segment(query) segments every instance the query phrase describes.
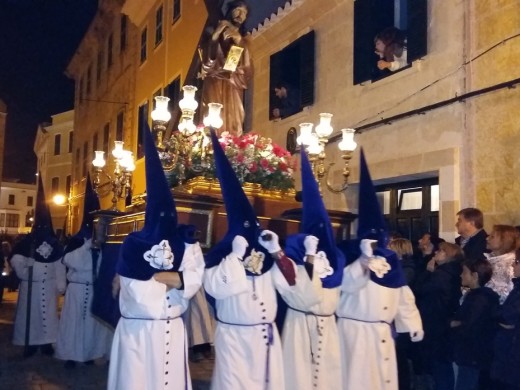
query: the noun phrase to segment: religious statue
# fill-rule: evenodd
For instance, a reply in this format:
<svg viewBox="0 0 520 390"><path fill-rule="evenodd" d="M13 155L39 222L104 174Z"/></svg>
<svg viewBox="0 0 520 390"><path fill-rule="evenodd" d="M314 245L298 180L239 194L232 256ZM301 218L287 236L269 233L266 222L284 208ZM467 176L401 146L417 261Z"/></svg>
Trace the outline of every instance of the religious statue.
<svg viewBox="0 0 520 390"><path fill-rule="evenodd" d="M224 20L220 20L203 50L201 76L203 78L202 99L203 113L207 111L207 104L212 102L224 104L222 113L223 125L220 131L227 131L234 135L239 136L243 133L243 125L245 114L243 103L243 95L253 74L253 66L250 55L249 46L249 37L245 35L244 23L247 17L249 9L245 1L238 0L228 2Z"/></svg>

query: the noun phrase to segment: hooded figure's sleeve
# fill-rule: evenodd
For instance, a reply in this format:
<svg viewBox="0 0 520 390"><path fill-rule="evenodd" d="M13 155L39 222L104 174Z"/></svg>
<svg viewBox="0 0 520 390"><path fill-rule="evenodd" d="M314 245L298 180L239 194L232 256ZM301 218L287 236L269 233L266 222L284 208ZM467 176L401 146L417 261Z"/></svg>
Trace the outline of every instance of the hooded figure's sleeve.
<svg viewBox="0 0 520 390"><path fill-rule="evenodd" d="M369 272L363 268L360 259L358 259L349 265L344 269L342 282L341 289L343 292L350 293L356 292L365 286L369 280L370 276Z"/></svg>
<svg viewBox="0 0 520 390"><path fill-rule="evenodd" d="M219 265L213 267L206 270L204 277L204 287L207 293L216 299L222 299L243 293L248 290L248 284L245 270L242 263L234 253L230 253L221 261Z"/></svg>
<svg viewBox="0 0 520 390"><path fill-rule="evenodd" d="M404 333L408 332L413 333L423 329L421 317L415 303L415 298L412 292L408 286L399 287L400 293L397 314L395 318L396 331L400 333Z"/></svg>
<svg viewBox="0 0 520 390"><path fill-rule="evenodd" d="M183 273L184 289L183 298L190 299L195 295L202 285L205 264L203 255L199 243L187 244L181 266L179 267L179 271Z"/></svg>
<svg viewBox="0 0 520 390"><path fill-rule="evenodd" d="M295 269L296 279L296 283L294 286L290 286L276 264L273 265L273 270L272 274L274 285L285 301L289 306L309 309L320 301L318 290L321 290L321 280L318 275L314 275L313 281L310 279L304 265L297 265L291 260Z"/></svg>

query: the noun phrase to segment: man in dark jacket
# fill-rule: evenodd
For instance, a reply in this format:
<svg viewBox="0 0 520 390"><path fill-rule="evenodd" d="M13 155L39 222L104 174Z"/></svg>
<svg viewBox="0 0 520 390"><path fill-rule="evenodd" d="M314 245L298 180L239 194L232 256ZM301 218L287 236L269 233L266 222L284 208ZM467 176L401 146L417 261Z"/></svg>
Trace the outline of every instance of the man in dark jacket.
<svg viewBox="0 0 520 390"><path fill-rule="evenodd" d="M483 253L487 252L486 247L486 242L487 234L483 228L483 214L478 208L464 208L457 213L458 218L455 225L460 236L456 238L456 244L462 248L466 259L475 260L483 257Z"/></svg>

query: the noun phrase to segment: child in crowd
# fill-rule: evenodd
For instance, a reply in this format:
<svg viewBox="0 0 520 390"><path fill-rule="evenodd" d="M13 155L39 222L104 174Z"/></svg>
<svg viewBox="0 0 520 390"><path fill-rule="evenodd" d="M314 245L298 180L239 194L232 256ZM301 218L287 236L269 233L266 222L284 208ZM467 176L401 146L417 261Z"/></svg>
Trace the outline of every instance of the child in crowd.
<svg viewBox="0 0 520 390"><path fill-rule="evenodd" d="M468 260L463 263L462 280L462 285L470 289L463 302L450 324L454 332L454 359L458 367L458 372L455 390L473 390L477 388L480 374L488 372L492 359L492 347L495 334L495 317L499 307L499 295L490 288L485 286L491 278L493 271L492 266L488 260L481 259L477 260Z"/></svg>
<svg viewBox="0 0 520 390"><path fill-rule="evenodd" d="M498 321L498 328L494 346L494 357L492 365L491 374L492 378L496 381L494 388L504 390L516 390L520 389L520 291L520 248L515 251L516 258L512 264L514 278L513 281L514 287L501 307L499 312Z"/></svg>

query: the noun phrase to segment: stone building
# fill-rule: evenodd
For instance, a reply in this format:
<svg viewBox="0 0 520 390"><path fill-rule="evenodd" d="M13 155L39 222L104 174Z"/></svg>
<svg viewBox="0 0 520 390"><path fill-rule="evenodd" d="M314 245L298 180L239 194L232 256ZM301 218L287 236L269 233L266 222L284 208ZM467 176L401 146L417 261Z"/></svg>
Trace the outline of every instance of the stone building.
<svg viewBox="0 0 520 390"><path fill-rule="evenodd" d="M480 0L467 2L348 0L323 1L309 0L271 1L250 5L259 8L253 18L258 23L250 25L255 73L246 101L247 128L271 137L279 144L285 144L287 131L303 122L317 123L319 113L332 112L334 132L326 148L325 166L332 162L329 178L334 187L341 187L343 163L338 147L340 128L357 129L356 142L363 147L392 229L415 239L425 230L436 230L448 241L455 237L455 214L462 207L479 207L484 213L487 230L495 223L520 224L520 184L514 179L520 171L520 163L515 152L520 140L520 129L515 117L520 98L517 86L520 77L519 13L517 0L507 0L496 3ZM198 44L220 2L209 0L163 0L151 1L123 0L115 2L101 1L98 14L69 66L69 73L76 79L76 122L81 134L76 140L74 185L78 185L85 172L80 169L89 161L93 136L124 111L124 138L135 155L139 157L139 117L149 118L154 96L160 93L171 96L174 104L180 85L198 82L195 73ZM294 62L299 87L306 90L302 111L281 120L273 120L271 114L274 77L289 75L292 71L275 68L289 64L285 53L300 50L299 60ZM373 57L375 33L391 25L407 32L408 62L400 71L374 74L377 61ZM338 194L324 189L324 199L330 209L356 211L358 148L351 162L350 187ZM104 64L99 83L96 78L97 57L105 55L110 46L120 64L107 71ZM120 22L128 16L128 52L117 49ZM145 192L140 160L133 180L135 194ZM303 41L310 40L314 44L303 49ZM120 102L109 105L101 100Z"/></svg>
<svg viewBox="0 0 520 390"><path fill-rule="evenodd" d="M34 151L37 158L37 170L42 176L46 199L48 203L54 228L58 235L63 231L70 233L72 216L70 212L68 200L70 196L71 185L72 155L74 135L74 110L68 111L51 116L52 122L48 124L43 124L38 127L34 145ZM59 194L64 200L64 204L55 204L54 197Z"/></svg>

